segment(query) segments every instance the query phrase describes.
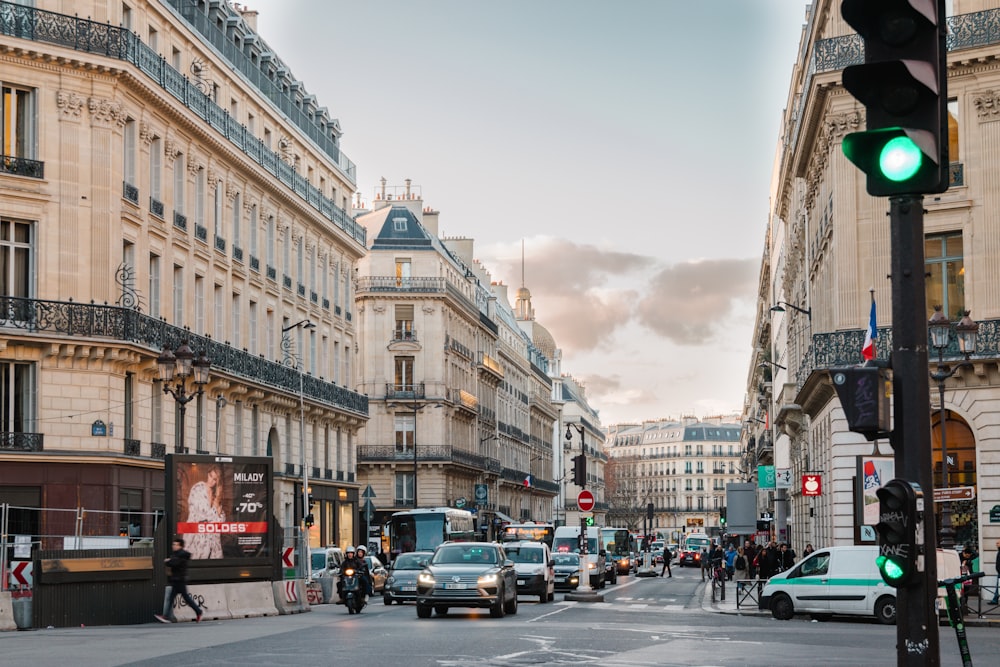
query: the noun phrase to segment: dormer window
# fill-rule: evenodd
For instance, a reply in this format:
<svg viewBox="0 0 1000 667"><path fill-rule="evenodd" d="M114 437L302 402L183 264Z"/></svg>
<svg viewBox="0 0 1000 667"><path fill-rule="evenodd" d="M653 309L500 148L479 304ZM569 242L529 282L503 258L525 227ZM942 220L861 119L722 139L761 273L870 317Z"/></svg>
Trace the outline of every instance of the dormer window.
<svg viewBox="0 0 1000 667"><path fill-rule="evenodd" d="M408 217L396 217L392 219L394 231L399 232L403 232L407 231L408 227Z"/></svg>

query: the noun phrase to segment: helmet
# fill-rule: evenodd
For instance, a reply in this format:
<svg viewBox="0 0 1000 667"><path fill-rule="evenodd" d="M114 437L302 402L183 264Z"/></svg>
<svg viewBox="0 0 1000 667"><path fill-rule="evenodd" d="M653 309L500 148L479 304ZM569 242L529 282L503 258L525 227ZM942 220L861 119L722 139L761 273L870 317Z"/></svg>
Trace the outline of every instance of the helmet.
<svg viewBox="0 0 1000 667"><path fill-rule="evenodd" d="M352 546L348 546L345 550L345 554L352 553L356 552L355 551L355 548Z"/></svg>
<svg viewBox="0 0 1000 667"><path fill-rule="evenodd" d="M357 549L356 549L358 553L367 553L367 549L368 548L363 545L358 545Z"/></svg>

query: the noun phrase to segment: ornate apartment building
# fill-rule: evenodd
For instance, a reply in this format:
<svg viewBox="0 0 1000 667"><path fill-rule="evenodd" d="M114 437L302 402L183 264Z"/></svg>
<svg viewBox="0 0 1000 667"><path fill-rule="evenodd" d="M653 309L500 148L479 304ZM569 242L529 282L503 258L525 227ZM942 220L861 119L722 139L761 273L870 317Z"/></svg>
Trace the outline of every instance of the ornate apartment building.
<svg viewBox="0 0 1000 667"><path fill-rule="evenodd" d="M462 507L477 512L482 530L491 536L500 522L529 520L550 521L559 485L553 480L560 411L546 354L556 357L553 340L534 320L527 289L518 290L517 310L510 307L506 286L491 283L488 273L474 258L474 241L464 238L438 238L438 212L424 206L422 198L408 183L399 189L382 186L371 211L357 217L369 240L368 254L358 263L355 295L358 325L365 335L359 340L359 390L369 397L370 419L359 437L358 464L359 479L375 492L373 526L402 508L442 506Z"/></svg>
<svg viewBox="0 0 1000 667"><path fill-rule="evenodd" d="M368 417L368 398L355 390L353 266L365 255L366 234L346 210L355 186L355 166L340 149L340 125L255 32L255 16L213 0L137 0L73 3L41 0L26 4L0 3L0 56L4 107L0 180L0 419L0 501L17 507L10 530L36 535L60 534L53 516L29 508L87 510L83 534L152 535L156 513L164 510L164 455L181 451L274 457L276 514L286 527L298 524L304 475L318 504L310 540L315 544L355 540L358 495L354 451L356 434ZM185 354L184 341L210 375L202 387L161 381L156 363L162 352Z"/></svg>
<svg viewBox="0 0 1000 667"><path fill-rule="evenodd" d="M752 342L755 352L748 379L743 440L748 465L766 462L791 470L794 483L787 497L760 495L761 509L774 511L779 539L819 546L875 542L864 513L864 489L878 481L872 473L893 460L888 440L869 442L849 431L827 368L858 364L873 298L877 306L877 359L889 360L892 331L889 201L866 194L864 175L842 155L843 135L865 127L864 110L840 84L845 66L863 62L862 41L841 18L838 0L818 0L809 6L789 90L773 181L772 208L764 245L757 322ZM978 346L968 365L946 380L943 407L934 381L926 417L931 423L935 486L970 487L975 499L949 503L956 543L974 543L986 562L993 562L1000 524L991 521L990 509L1000 504L1000 449L995 416L1000 405L998 350L1000 315L1000 219L998 214L1000 159L1000 65L1000 40L992 28L1000 18L1000 2L979 0L948 1L948 102L950 187L945 193L924 197L924 223L927 320L939 305L953 328L949 345L941 351L943 362L953 368L961 359L953 327L966 310L978 324ZM821 496L805 496L796 481L804 474L821 476ZM928 339L929 374L937 369L938 351ZM949 464L942 468L941 433L945 432ZM946 503L935 502L939 527Z"/></svg>
<svg viewBox="0 0 1000 667"><path fill-rule="evenodd" d="M608 524L622 525L641 532L649 503L653 505L653 528L668 535L676 542L684 532L705 532L713 536L725 531L720 521L726 503L726 484L744 482L747 476L741 466L742 446L740 442L741 428L734 417L646 421L641 424L622 424L608 427L605 448L608 458L607 486Z"/></svg>

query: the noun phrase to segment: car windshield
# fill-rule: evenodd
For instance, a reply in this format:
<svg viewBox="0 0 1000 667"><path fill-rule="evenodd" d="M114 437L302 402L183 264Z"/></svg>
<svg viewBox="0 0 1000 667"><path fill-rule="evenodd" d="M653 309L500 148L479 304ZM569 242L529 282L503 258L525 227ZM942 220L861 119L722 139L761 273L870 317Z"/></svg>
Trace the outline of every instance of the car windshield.
<svg viewBox="0 0 1000 667"><path fill-rule="evenodd" d="M542 549L534 547L508 547L506 552L509 559L516 563L543 563L543 558Z"/></svg>
<svg viewBox="0 0 1000 667"><path fill-rule="evenodd" d="M579 566L579 556L575 554L568 554L563 553L554 555L554 562L556 566L564 566L568 565L575 566Z"/></svg>
<svg viewBox="0 0 1000 667"><path fill-rule="evenodd" d="M422 569L421 562L427 558L427 554L409 553L408 553L398 555L393 565L393 570L415 570Z"/></svg>
<svg viewBox="0 0 1000 667"><path fill-rule="evenodd" d="M449 545L438 548L430 562L435 565L444 564L497 564L496 550L488 547L461 545Z"/></svg>

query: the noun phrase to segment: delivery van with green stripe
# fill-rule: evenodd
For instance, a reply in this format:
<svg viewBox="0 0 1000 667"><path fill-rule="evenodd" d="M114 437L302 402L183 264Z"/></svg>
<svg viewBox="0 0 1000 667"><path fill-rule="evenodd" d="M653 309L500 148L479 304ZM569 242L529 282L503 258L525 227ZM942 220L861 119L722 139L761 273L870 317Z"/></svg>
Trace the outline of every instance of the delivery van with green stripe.
<svg viewBox="0 0 1000 667"><path fill-rule="evenodd" d="M760 609L771 610L774 619L788 620L798 613L809 614L818 619L825 619L835 615L873 616L884 624L894 624L896 619L896 590L883 581L875 561L879 553L878 546L855 546L830 547L817 550L787 570L770 578L764 586L759 602ZM957 552L938 549L938 578L957 576L961 568ZM939 590L939 602L943 597L943 590ZM945 609L942 602L938 608Z"/></svg>

